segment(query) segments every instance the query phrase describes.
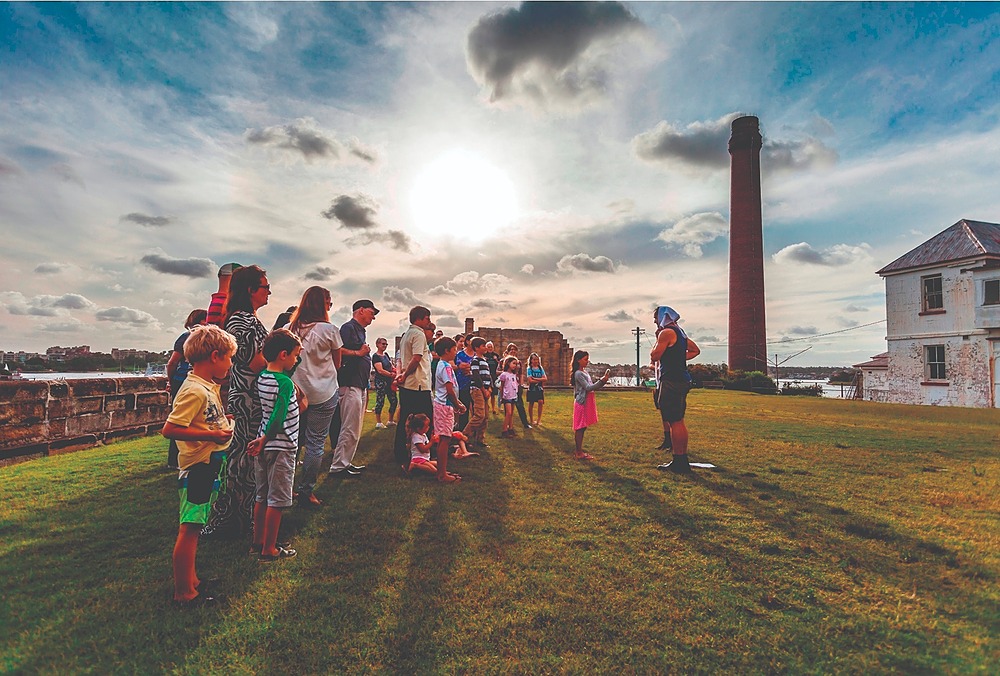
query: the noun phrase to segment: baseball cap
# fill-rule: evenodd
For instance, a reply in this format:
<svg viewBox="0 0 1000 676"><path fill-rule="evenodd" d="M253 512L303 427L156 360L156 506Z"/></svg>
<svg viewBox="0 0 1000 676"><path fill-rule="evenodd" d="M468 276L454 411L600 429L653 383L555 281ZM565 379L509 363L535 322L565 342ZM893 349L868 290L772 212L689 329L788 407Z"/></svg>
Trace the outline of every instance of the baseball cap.
<svg viewBox="0 0 1000 676"><path fill-rule="evenodd" d="M375 314L378 314L380 311L374 304L371 300L365 299L355 301L352 307L352 312L362 308L370 308L374 310Z"/></svg>
<svg viewBox="0 0 1000 676"><path fill-rule="evenodd" d="M227 263L220 267L218 274L218 277L231 276L235 270L239 269L243 266L238 263L232 262L234 263Z"/></svg>

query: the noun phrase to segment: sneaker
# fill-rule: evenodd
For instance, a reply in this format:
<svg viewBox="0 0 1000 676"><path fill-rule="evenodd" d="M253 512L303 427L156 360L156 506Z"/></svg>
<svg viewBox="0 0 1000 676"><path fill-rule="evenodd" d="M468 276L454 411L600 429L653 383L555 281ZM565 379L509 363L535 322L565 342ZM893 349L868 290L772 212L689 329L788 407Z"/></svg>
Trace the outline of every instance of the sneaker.
<svg viewBox="0 0 1000 676"><path fill-rule="evenodd" d="M384 425L384 424L380 422L375 425L375 429L386 429L386 425Z"/></svg>
<svg viewBox="0 0 1000 676"><path fill-rule="evenodd" d="M260 554L258 558L258 563L268 563L276 561L280 559L293 558L297 555L296 550L279 546L277 548L277 554L273 555L268 555Z"/></svg>
<svg viewBox="0 0 1000 676"><path fill-rule="evenodd" d="M359 472L365 469L366 467L365 465L359 466L352 464L354 463L349 463L348 468L349 469L354 470Z"/></svg>
<svg viewBox="0 0 1000 676"><path fill-rule="evenodd" d="M385 425L388 427L393 427L397 425L398 424L394 421L390 421Z"/></svg>
<svg viewBox="0 0 1000 676"><path fill-rule="evenodd" d="M331 468L329 472L329 476L336 478L343 478L349 476L357 476L361 474L360 470L352 469L351 467L347 467L339 470L336 470Z"/></svg>
<svg viewBox="0 0 1000 676"><path fill-rule="evenodd" d="M692 470L685 456L683 461L679 461L676 456L671 462L657 465L657 470L671 472L677 474L693 474Z"/></svg>

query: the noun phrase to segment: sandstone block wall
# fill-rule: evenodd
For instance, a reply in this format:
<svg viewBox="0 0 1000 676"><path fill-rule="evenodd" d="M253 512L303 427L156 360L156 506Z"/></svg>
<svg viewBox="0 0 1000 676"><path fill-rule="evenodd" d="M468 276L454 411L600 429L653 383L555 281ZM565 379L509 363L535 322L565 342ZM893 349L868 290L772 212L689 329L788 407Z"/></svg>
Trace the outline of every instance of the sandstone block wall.
<svg viewBox="0 0 1000 676"><path fill-rule="evenodd" d="M561 333L557 331L530 329L508 329L485 327L474 328L474 319L467 317L465 329L467 333L475 331L479 336L494 343L495 350L502 355L507 345L513 342L518 348L518 356L526 368L529 355L533 352L538 353L548 378L548 386L570 386L571 366L573 351Z"/></svg>
<svg viewBox="0 0 1000 676"><path fill-rule="evenodd" d="M46 456L78 450L122 439L158 433L170 410L165 378L137 378L129 377L47 381L0 381L0 466Z"/></svg>

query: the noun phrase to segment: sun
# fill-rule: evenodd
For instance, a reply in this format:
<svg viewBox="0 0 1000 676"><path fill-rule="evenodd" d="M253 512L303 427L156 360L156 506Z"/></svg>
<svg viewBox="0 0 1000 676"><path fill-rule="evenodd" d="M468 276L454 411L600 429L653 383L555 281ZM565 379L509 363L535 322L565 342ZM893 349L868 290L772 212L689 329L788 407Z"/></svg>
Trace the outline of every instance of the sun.
<svg viewBox="0 0 1000 676"><path fill-rule="evenodd" d="M513 183L504 172L473 152L455 149L437 158L421 171L414 183L411 202L415 225L426 234L454 236L480 241L495 234L514 219L517 209L517 201Z"/></svg>

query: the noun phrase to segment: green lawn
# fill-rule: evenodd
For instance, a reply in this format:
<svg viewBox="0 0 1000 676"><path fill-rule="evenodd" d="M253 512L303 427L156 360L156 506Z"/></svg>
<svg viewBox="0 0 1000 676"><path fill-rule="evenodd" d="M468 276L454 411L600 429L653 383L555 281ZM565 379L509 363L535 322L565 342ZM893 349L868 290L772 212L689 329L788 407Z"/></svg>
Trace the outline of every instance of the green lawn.
<svg viewBox="0 0 1000 676"><path fill-rule="evenodd" d="M585 448L597 457L591 464L572 460L571 393L549 392L544 427L509 441L498 439L499 420L491 419L489 454L450 465L466 479L448 487L423 478L403 478L391 462L391 431L375 430L369 414L357 461L370 465L363 478L321 484L317 493L327 504L320 512L290 511L283 525L300 556L265 567L246 555L244 543L203 543L198 560L201 575L222 577L227 607L183 612L171 608L170 555L177 527L175 481L165 468L166 440L148 438L0 469L0 672L241 673L636 672L995 673L1000 662L1000 412L695 390L688 401L692 459L718 465L689 478L658 473L659 420L647 394L598 392L599 424L587 433Z"/></svg>

